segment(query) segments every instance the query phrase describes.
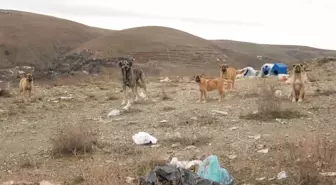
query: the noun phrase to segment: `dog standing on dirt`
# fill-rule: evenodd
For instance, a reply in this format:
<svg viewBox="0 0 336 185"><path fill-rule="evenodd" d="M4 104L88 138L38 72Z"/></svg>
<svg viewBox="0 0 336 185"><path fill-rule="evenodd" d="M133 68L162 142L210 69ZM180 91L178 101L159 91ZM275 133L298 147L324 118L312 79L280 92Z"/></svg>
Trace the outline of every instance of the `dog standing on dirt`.
<svg viewBox="0 0 336 185"><path fill-rule="evenodd" d="M208 101L207 93L208 91L212 91L217 89L219 94L219 101L222 101L223 95L224 97L225 83L226 82L224 79L220 78L211 78L213 79L207 78L203 78L203 76L201 75L196 75L194 78L197 83L199 84L200 96L198 101L196 102L202 102L204 103ZM203 99L204 96L204 101L202 101Z"/></svg>
<svg viewBox="0 0 336 185"><path fill-rule="evenodd" d="M126 104L126 98L127 100L127 104L125 108L130 106L131 102L135 96L135 101L137 101L139 96L138 91L138 87L142 88L145 92L145 98L147 98L147 91L145 82L144 77L144 73L142 69L140 69L132 67L134 59L132 59L124 57L120 57L119 59L118 57L119 68L120 66L121 70L123 85L124 98L122 102L122 106ZM131 88L132 90L132 98L130 99L127 92L127 87Z"/></svg>
<svg viewBox="0 0 336 185"><path fill-rule="evenodd" d="M234 88L235 80L237 75L237 71L232 67L230 67L226 64L221 64L220 67L220 76L222 79L226 79L228 83L228 89L230 89L230 90Z"/></svg>
<svg viewBox="0 0 336 185"><path fill-rule="evenodd" d="M292 92L291 94L292 98L292 102L302 102L304 98L305 94L305 77L303 73L305 72L305 68L303 64L293 64L293 73L291 78L292 86Z"/></svg>
<svg viewBox="0 0 336 185"><path fill-rule="evenodd" d="M30 98L32 89L33 78L32 74L28 73L30 74L25 74L21 79L19 85L20 92L21 96L27 93L25 92L28 92L29 99Z"/></svg>

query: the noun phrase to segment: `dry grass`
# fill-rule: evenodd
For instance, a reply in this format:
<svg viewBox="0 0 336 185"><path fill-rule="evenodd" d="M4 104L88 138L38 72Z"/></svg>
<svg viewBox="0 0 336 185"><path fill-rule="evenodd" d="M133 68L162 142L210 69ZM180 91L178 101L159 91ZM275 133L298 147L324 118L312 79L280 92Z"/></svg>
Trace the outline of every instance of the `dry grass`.
<svg viewBox="0 0 336 185"><path fill-rule="evenodd" d="M262 85L260 87L261 90L257 102L257 112L250 113L246 115L241 115L240 117L241 119L265 121L274 119L278 118L283 119L287 119L298 118L304 116L304 115L299 112L295 110L289 109L284 109L282 105L282 100L279 98L274 94L275 90L275 85L271 84L268 84L264 81Z"/></svg>
<svg viewBox="0 0 336 185"><path fill-rule="evenodd" d="M166 92L162 86L161 91L161 92L160 96L161 100L165 101L166 100L171 100L171 98Z"/></svg>
<svg viewBox="0 0 336 185"><path fill-rule="evenodd" d="M293 177L289 179L289 184L312 185L333 184L333 178L328 179L320 174L322 172L334 172L336 169L336 144L329 139L324 136L319 135L314 138L310 138L293 143L285 143L283 147L285 152L279 152L279 166L288 170L289 175Z"/></svg>
<svg viewBox="0 0 336 185"><path fill-rule="evenodd" d="M179 144L179 146L184 147L193 145L194 146L199 146L206 145L210 143L211 139L209 136L185 136L181 137L174 137L161 140L161 142L168 146L174 144Z"/></svg>
<svg viewBox="0 0 336 185"><path fill-rule="evenodd" d="M106 100L111 100L109 101L118 100L119 99L117 95L114 93L109 92L107 93L106 94Z"/></svg>
<svg viewBox="0 0 336 185"><path fill-rule="evenodd" d="M162 110L163 111L167 112L172 111L176 109L175 107L165 106L167 107L163 107Z"/></svg>
<svg viewBox="0 0 336 185"><path fill-rule="evenodd" d="M315 92L316 93L312 95L315 96L330 96L336 94L336 90L332 88L328 88L330 89L323 89L325 90L320 89L316 89Z"/></svg>
<svg viewBox="0 0 336 185"><path fill-rule="evenodd" d="M135 162L131 164L123 164L119 163L119 164L115 163L98 167L96 166L88 168L91 169L87 173L83 173L80 177L81 181L86 185L90 185L95 184L95 185L118 184L126 184L126 178L131 177L135 178L134 184L139 184L139 177L146 175L148 171L157 166L163 165L167 162L160 158L160 153L150 152L144 152L139 154L136 158Z"/></svg>
<svg viewBox="0 0 336 185"><path fill-rule="evenodd" d="M82 125L76 124L68 124L70 125L65 125L60 128L57 132L55 137L50 139L51 140L52 148L52 154L57 155L55 156L68 155L76 155L82 153L87 153L92 152L94 151L94 147L97 143L97 131L93 129L93 127L87 124Z"/></svg>

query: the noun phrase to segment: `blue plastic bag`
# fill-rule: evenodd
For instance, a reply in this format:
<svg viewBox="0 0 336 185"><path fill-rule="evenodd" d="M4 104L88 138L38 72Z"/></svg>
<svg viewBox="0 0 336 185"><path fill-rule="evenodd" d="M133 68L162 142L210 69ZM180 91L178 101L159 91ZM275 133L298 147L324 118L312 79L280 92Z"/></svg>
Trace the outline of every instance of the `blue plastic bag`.
<svg viewBox="0 0 336 185"><path fill-rule="evenodd" d="M217 156L213 155L209 155L205 160L204 159L198 170L197 175L205 179L211 180L219 183L222 185L228 185L232 184L233 180L233 178L226 169L220 167L219 161Z"/></svg>

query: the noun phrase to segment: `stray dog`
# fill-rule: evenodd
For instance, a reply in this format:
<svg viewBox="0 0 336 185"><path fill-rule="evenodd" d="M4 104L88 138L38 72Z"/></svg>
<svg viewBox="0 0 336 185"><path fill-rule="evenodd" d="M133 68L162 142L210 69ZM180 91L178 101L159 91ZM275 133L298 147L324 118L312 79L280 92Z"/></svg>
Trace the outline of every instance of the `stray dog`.
<svg viewBox="0 0 336 185"><path fill-rule="evenodd" d="M219 94L219 100L217 101L222 101L223 95L224 97L225 84L225 80L221 78L203 78L203 76L201 75L196 75L194 78L197 83L199 84L200 96L198 101L196 102L202 102L204 103L208 101L207 93L208 91L212 91L217 89ZM204 97L204 101L202 101L203 99L203 95Z"/></svg>
<svg viewBox="0 0 336 185"><path fill-rule="evenodd" d="M291 79L292 85L292 92L291 94L292 98L292 102L302 102L305 95L305 81L306 81L304 73L305 67L302 65L304 64L293 64L293 68L292 81Z"/></svg>
<svg viewBox="0 0 336 185"><path fill-rule="evenodd" d="M131 101L130 102L130 99L127 94L127 87L131 88L132 90L132 97L131 99L132 101L135 96L135 101L137 101L139 96L138 91L138 87L142 88L145 92L145 96L147 99L147 91L145 82L144 77L144 73L142 69L139 69L132 67L134 59L132 59L124 57L119 57L118 59L119 63L119 67L121 68L122 77L123 85L124 98L121 104L121 105L125 105L126 103L126 98L127 100L127 105L123 108L130 106Z"/></svg>
<svg viewBox="0 0 336 185"><path fill-rule="evenodd" d="M235 80L237 75L237 71L232 67L230 67L226 64L221 64L220 67L220 78L225 79L228 81L228 89L233 89L234 87Z"/></svg>
<svg viewBox="0 0 336 185"><path fill-rule="evenodd" d="M27 91L28 93L29 98L31 96L32 86L33 78L32 74L28 73L30 74L25 74L21 79L19 85L20 92L21 96L24 95Z"/></svg>

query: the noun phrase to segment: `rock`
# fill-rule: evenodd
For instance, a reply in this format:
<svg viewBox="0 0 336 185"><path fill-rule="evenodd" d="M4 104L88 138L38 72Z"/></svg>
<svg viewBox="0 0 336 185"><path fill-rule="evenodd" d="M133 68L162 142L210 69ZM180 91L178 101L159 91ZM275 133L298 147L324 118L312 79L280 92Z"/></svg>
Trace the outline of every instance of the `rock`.
<svg viewBox="0 0 336 185"><path fill-rule="evenodd" d="M264 154L268 153L269 149L267 148L259 150L256 152L260 153L264 153Z"/></svg>
<svg viewBox="0 0 336 185"><path fill-rule="evenodd" d="M108 115L109 118L115 116L119 116L121 113L121 111L117 109L115 109L111 111Z"/></svg>
<svg viewBox="0 0 336 185"><path fill-rule="evenodd" d="M196 149L197 147L193 145L189 145L191 146L187 146L185 149L187 150Z"/></svg>
<svg viewBox="0 0 336 185"><path fill-rule="evenodd" d="M226 116L228 115L228 112L220 111L216 110L212 110L212 112L213 112Z"/></svg>
<svg viewBox="0 0 336 185"><path fill-rule="evenodd" d="M282 97L283 94L281 90L276 90L274 93L275 96L278 97Z"/></svg>
<svg viewBox="0 0 336 185"><path fill-rule="evenodd" d="M126 183L131 184L135 183L135 178L131 177L127 177L126 179Z"/></svg>
<svg viewBox="0 0 336 185"><path fill-rule="evenodd" d="M172 148L176 148L182 145L179 143L174 143L173 145L172 143Z"/></svg>
<svg viewBox="0 0 336 185"><path fill-rule="evenodd" d="M277 178L278 180L287 178L287 175L285 171L282 171L278 173Z"/></svg>
<svg viewBox="0 0 336 185"><path fill-rule="evenodd" d="M232 127L228 129L232 131L234 130L237 130L239 128L237 127Z"/></svg>
<svg viewBox="0 0 336 185"><path fill-rule="evenodd" d="M40 182L39 185L61 185L59 184L51 183L51 182L44 180Z"/></svg>
<svg viewBox="0 0 336 185"><path fill-rule="evenodd" d="M237 159L237 155L230 155L227 157L231 160L235 159L236 157Z"/></svg>
<svg viewBox="0 0 336 185"><path fill-rule="evenodd" d="M259 177L261 178L256 178L257 181L262 181L266 179L266 177Z"/></svg>
<svg viewBox="0 0 336 185"><path fill-rule="evenodd" d="M256 140L259 140L261 137L261 135L256 135L254 136L248 136L248 138Z"/></svg>

